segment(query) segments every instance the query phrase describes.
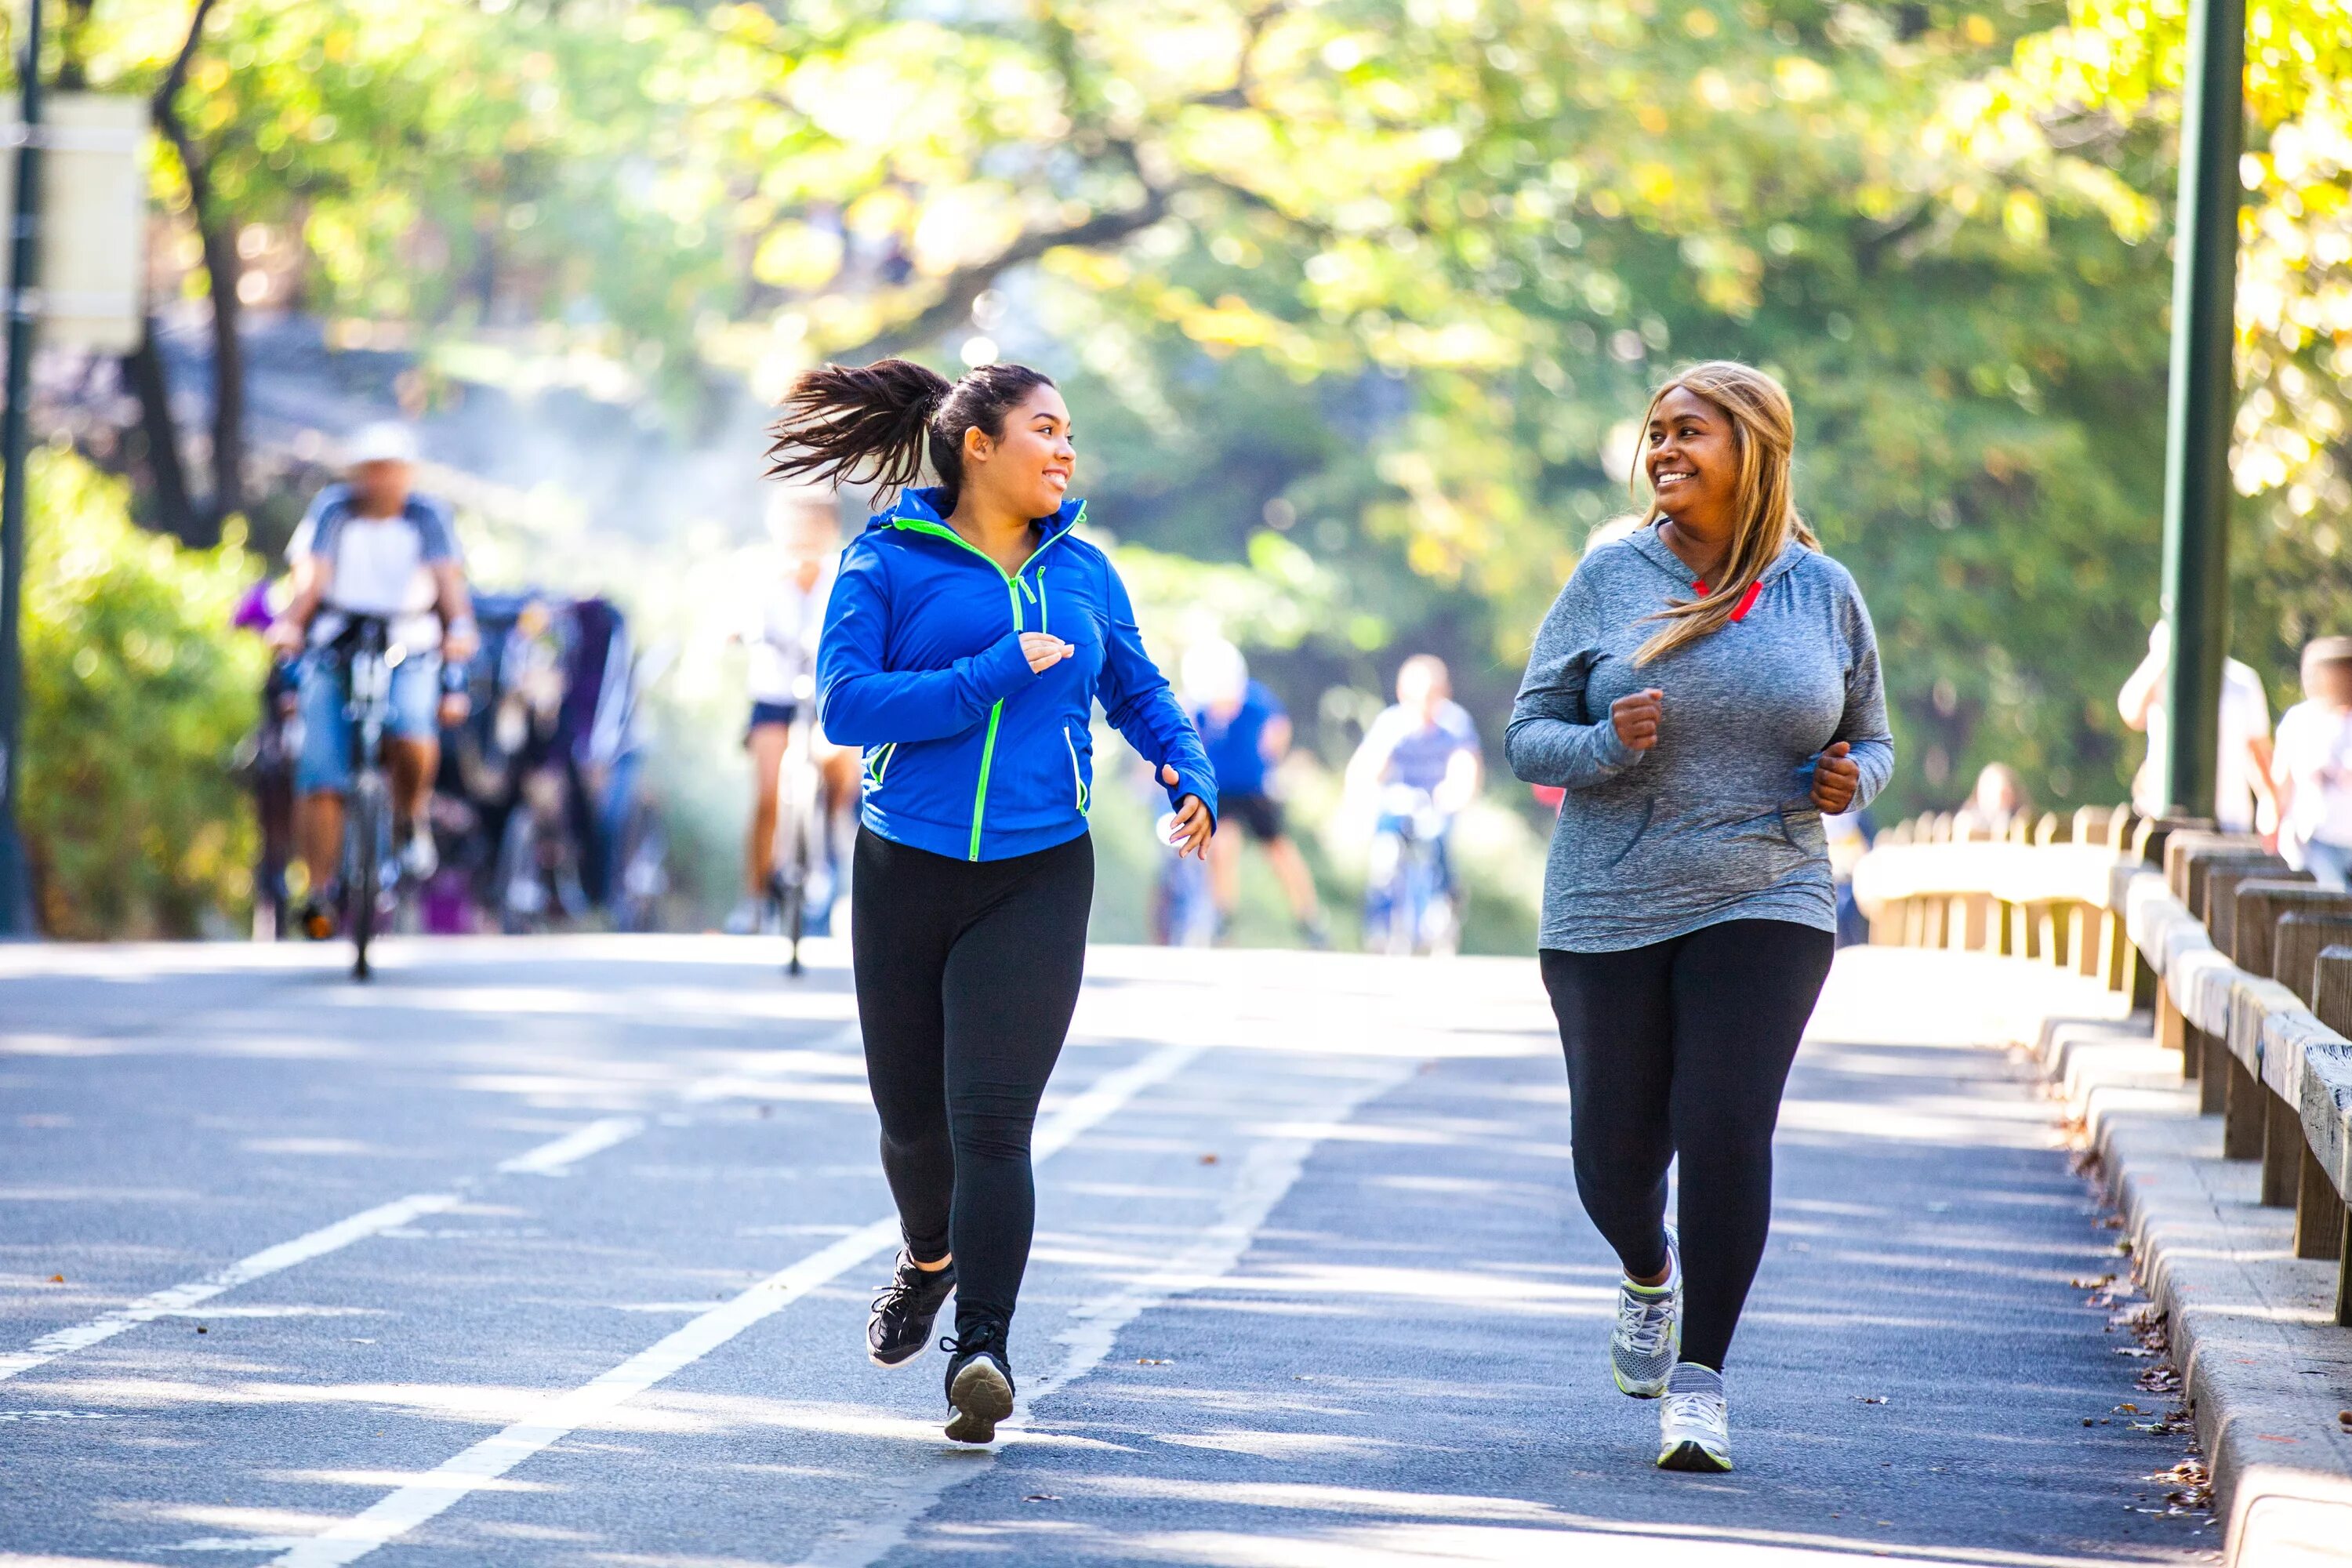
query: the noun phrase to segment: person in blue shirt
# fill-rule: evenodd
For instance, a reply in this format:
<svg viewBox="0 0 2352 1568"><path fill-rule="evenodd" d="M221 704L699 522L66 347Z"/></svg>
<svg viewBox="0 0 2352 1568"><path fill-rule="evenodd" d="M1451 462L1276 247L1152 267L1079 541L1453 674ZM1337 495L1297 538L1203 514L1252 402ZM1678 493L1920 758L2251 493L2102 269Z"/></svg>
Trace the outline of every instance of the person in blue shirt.
<svg viewBox="0 0 2352 1568"><path fill-rule="evenodd" d="M1219 785L1221 815L1262 845L1308 946L1328 947L1328 935L1310 869L1287 830L1281 804L1273 792L1273 769L1289 751L1293 727L1277 696L1250 675L1242 650L1223 638L1212 637L1194 643L1182 660L1182 681L1188 703ZM1239 900L1241 836L1228 833L1213 840L1210 858L1212 890L1221 932L1232 919Z"/></svg>
<svg viewBox="0 0 2352 1568"><path fill-rule="evenodd" d="M1074 534L1087 509L1068 494L1076 461L1070 411L1049 377L1019 364L983 365L954 383L897 359L805 372L794 384L771 432L770 478L869 483L895 500L843 552L815 663L818 720L830 740L862 750L862 798L852 878L853 970L870 1088L881 1123L881 1162L898 1210L906 1246L867 1324L868 1354L885 1366L918 1356L950 1289L958 1299L946 1383L951 1440L985 1443L1013 1407L1008 1331L1034 1226L1030 1148L1036 1110L1072 1017L1081 983L1094 870L1087 816L1093 784L1091 712L1095 705L1157 771L1174 812L1171 839L1179 853L1206 857L1218 805L1214 776L1192 725L1143 647L1127 591L1104 552ZM927 460L940 484L910 489Z"/></svg>

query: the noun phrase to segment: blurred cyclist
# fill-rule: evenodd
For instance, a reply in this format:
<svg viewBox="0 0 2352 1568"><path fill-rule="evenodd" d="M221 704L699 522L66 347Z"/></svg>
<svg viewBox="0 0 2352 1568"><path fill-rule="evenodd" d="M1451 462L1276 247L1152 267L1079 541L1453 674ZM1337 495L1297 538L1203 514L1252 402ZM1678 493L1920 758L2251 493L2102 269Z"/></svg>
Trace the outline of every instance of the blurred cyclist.
<svg viewBox="0 0 2352 1568"><path fill-rule="evenodd" d="M767 588L751 626L739 635L748 647L751 708L745 743L751 761L755 794L744 856L747 896L725 923L730 934L749 934L759 930L777 879L776 841L781 795L781 770L795 722L811 724L811 753L820 770L822 803L827 827L814 869L830 883L835 819L853 812L858 798L857 759L850 751L828 744L814 726L814 660L841 545L836 505L829 491L811 488L774 491L769 503L768 530L783 554L783 568ZM807 900L811 911L821 918L829 907L829 895Z"/></svg>
<svg viewBox="0 0 2352 1568"><path fill-rule="evenodd" d="M1366 902L1365 946L1373 950L1385 945L1409 834L1433 841L1440 888L1450 896L1454 889L1446 851L1453 820L1475 799L1484 781L1479 735L1468 712L1451 700L1449 671L1441 658L1425 653L1406 658L1397 674L1397 702L1376 718L1347 767L1346 786L1349 799L1378 803Z"/></svg>
<svg viewBox="0 0 2352 1568"><path fill-rule="evenodd" d="M1286 827L1282 807L1270 790L1272 770L1291 748L1292 725L1277 697L1263 684L1249 678L1245 658L1231 642L1213 637L1195 644L1184 656L1181 673L1187 700L1218 782L1226 820L1240 825L1263 847L1305 940L1317 949L1328 945L1328 931L1309 868ZM1209 861L1221 935L1238 905L1242 836L1230 833L1211 839Z"/></svg>
<svg viewBox="0 0 2352 1568"><path fill-rule="evenodd" d="M437 855L425 815L439 761L442 661L470 658L478 640L462 562L446 503L413 490L418 451L413 432L404 425L383 421L362 427L345 446L346 479L320 492L289 543L291 598L267 635L274 647L288 655L331 647L354 614L387 617L392 639L408 651L391 675L392 721L386 742L404 872L421 881L437 869ZM310 879L301 925L314 940L333 935L335 902L329 895L341 858L344 795L350 782L350 724L343 679L333 661L313 656L303 659L298 689L304 739L296 771L298 838Z"/></svg>

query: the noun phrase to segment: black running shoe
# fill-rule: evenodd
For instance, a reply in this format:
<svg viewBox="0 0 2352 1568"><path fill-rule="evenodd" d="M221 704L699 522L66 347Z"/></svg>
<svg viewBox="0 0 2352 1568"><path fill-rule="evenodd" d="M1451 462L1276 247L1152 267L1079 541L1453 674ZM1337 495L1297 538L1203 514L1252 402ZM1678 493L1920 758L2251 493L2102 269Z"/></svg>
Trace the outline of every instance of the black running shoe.
<svg viewBox="0 0 2352 1568"><path fill-rule="evenodd" d="M940 1348L951 1353L945 1382L947 1398L957 1413L944 1429L950 1440L975 1445L993 1441L997 1423L1010 1416L1013 1408L1014 1388L1006 1348L1007 1326L1001 1321L983 1320L954 1339L942 1339Z"/></svg>
<svg viewBox="0 0 2352 1568"><path fill-rule="evenodd" d="M867 1332L870 1358L878 1365L888 1367L905 1363L926 1349L938 1311L955 1285L956 1272L952 1261L938 1270L920 1270L906 1249L900 1249L891 1283L873 1300Z"/></svg>

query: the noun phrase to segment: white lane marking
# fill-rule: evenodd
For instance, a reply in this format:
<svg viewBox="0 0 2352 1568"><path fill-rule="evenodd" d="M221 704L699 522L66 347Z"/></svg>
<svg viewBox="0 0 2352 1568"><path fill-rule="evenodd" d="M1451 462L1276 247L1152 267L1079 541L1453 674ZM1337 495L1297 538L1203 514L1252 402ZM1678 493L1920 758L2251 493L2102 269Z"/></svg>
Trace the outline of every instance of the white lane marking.
<svg viewBox="0 0 2352 1568"><path fill-rule="evenodd" d="M272 1560L270 1568L341 1568L425 1523L531 1457L732 1340L748 1328L898 1244L900 1231L895 1213L866 1225L752 1286L586 1384L555 1398L540 1416L516 1424L459 1453L355 1515ZM1202 1044L1165 1046L1128 1067L1108 1073L1040 1125L1033 1137L1033 1160L1050 1158L1145 1089L1168 1079L1203 1054Z"/></svg>
<svg viewBox="0 0 2352 1568"><path fill-rule="evenodd" d="M569 1134L500 1163L495 1169L501 1173L524 1173L553 1176L567 1173L564 1168L579 1161L613 1147L646 1131L646 1122L637 1116L614 1116L593 1121Z"/></svg>
<svg viewBox="0 0 2352 1568"><path fill-rule="evenodd" d="M1080 1310L1056 1341L1071 1348L1057 1369L1022 1391L1022 1409L1000 1427L1001 1440L1021 1441L1037 1403L1095 1370L1109 1352L1121 1331L1149 1310L1219 1280L1234 1269L1277 1205L1302 1176L1306 1160L1324 1139L1318 1134L1265 1139L1252 1147L1213 1222L1192 1244L1120 1293ZM869 1503L877 1489L887 1492L880 1515L819 1546L795 1568L865 1568L894 1550L946 1491L972 1479L988 1467L969 1455L933 1453L924 1466L893 1484L863 1483ZM1338 1126L1363 1105L1407 1080L1415 1069L1412 1062L1381 1062L1370 1077L1351 1083L1332 1100L1293 1121Z"/></svg>
<svg viewBox="0 0 2352 1568"><path fill-rule="evenodd" d="M187 1310L239 1286L457 1205L479 1178L466 1178L448 1192L412 1194L380 1205L252 1255L212 1275L160 1290L84 1322L51 1332L19 1351L0 1352L0 1383L158 1318ZM639 1116L605 1117L499 1163L498 1173L561 1176L574 1163L641 1134L648 1124ZM740 1092L747 1080L742 1073L708 1077L681 1091L689 1102L706 1101ZM856 1038L855 1025L830 1039Z"/></svg>
<svg viewBox="0 0 2352 1568"><path fill-rule="evenodd" d="M202 1279L166 1288L83 1322L53 1331L19 1351L0 1353L0 1381L6 1381L71 1352L85 1349L161 1317L184 1313L234 1289L461 1205L471 1181L451 1191L411 1194L365 1210L293 1239L267 1247ZM636 1118L612 1118L588 1125L503 1163L498 1170L556 1175L569 1163L643 1131L645 1123Z"/></svg>
<svg viewBox="0 0 2352 1568"><path fill-rule="evenodd" d="M299 1237L261 1250L210 1276L158 1291L94 1319L44 1335L24 1350L0 1354L0 1381L10 1379L66 1354L87 1348L164 1315L184 1311L235 1288L333 1251L429 1214L446 1210L464 1201L458 1193L411 1194L348 1217Z"/></svg>

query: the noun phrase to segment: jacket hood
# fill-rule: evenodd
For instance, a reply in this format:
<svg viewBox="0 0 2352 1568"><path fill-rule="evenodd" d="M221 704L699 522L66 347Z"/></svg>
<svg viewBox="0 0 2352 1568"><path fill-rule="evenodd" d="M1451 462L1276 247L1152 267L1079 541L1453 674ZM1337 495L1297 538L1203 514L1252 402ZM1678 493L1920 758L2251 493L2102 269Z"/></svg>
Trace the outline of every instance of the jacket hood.
<svg viewBox="0 0 2352 1568"><path fill-rule="evenodd" d="M942 488L931 487L903 490L890 510L871 516L866 531L913 524L927 524L936 527L949 526L941 508L947 494ZM1048 517L1034 520L1042 525L1048 540L1067 531L1083 519L1087 503L1081 499L1070 499Z"/></svg>
<svg viewBox="0 0 2352 1568"><path fill-rule="evenodd" d="M1692 582L1692 570L1660 539L1656 523L1653 523L1624 536L1624 542L1675 580L1678 586ZM1768 584L1794 568L1807 556L1815 552L1792 537L1759 579L1760 584Z"/></svg>

